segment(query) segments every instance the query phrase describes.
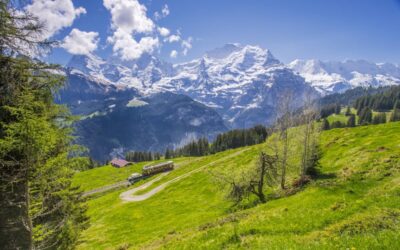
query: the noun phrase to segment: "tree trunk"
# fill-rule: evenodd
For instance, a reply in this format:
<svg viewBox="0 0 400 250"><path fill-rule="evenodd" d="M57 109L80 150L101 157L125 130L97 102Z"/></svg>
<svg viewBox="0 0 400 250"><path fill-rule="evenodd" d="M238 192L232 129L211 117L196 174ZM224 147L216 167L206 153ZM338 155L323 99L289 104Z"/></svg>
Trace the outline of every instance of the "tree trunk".
<svg viewBox="0 0 400 250"><path fill-rule="evenodd" d="M13 180L9 176L13 176L13 166L6 169L2 168L0 176L0 243L1 249L16 249L27 250L32 249L32 228L29 216L29 206L28 183L24 177L19 180L12 182Z"/></svg>
<svg viewBox="0 0 400 250"><path fill-rule="evenodd" d="M284 136L283 154L282 159L282 165L281 182L281 189L285 189L286 175L287 162L288 146L288 133L287 129L283 132L285 133Z"/></svg>
<svg viewBox="0 0 400 250"><path fill-rule="evenodd" d="M266 173L266 166L265 153L261 153L261 163L260 167L261 167L260 179L258 183L258 195L261 202L264 203L266 202L265 196L263 191L264 183L264 177Z"/></svg>

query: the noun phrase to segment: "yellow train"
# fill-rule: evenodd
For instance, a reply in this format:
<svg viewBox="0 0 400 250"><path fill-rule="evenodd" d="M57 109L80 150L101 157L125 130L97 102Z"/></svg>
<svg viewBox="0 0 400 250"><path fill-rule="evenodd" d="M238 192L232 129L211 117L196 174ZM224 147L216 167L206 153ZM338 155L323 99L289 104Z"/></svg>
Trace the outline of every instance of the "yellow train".
<svg viewBox="0 0 400 250"><path fill-rule="evenodd" d="M144 176L152 175L154 174L162 172L169 171L174 169L174 163L171 161L167 161L169 162L165 162L154 165L144 166L142 170L143 177Z"/></svg>

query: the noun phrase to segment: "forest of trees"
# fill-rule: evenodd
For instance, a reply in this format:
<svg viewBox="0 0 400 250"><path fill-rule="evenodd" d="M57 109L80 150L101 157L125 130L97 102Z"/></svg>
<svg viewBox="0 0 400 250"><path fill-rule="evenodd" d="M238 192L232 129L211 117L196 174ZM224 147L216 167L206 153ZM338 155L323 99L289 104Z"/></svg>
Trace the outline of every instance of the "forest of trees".
<svg viewBox="0 0 400 250"><path fill-rule="evenodd" d="M207 138L200 138L200 139L192 141L182 147L178 148L174 150L168 148L165 153L165 158L168 159L185 156L204 156L210 154L210 147Z"/></svg>
<svg viewBox="0 0 400 250"><path fill-rule="evenodd" d="M51 42L39 39L43 29L36 19L22 10L14 11L12 2L5 0L0 0L0 162L0 249L72 249L76 244L80 233L87 225L86 208L78 190L71 185L71 178L76 170L84 168L88 163L88 159L80 156L83 149L73 144L69 125L74 119L66 108L54 103L54 95L65 81L61 75L52 73L58 67L33 60L29 56L32 51L39 52L50 48Z"/></svg>
<svg viewBox="0 0 400 250"><path fill-rule="evenodd" d="M320 116L322 119L322 129L325 130L336 128L350 127L354 127L357 125L379 124L389 122L400 121L400 86L393 86L391 87L386 87L380 88L376 91L366 90L366 95L357 98L352 105L356 110L356 115L351 112L350 106L347 106L345 114L348 118L347 122L335 121L331 123L325 118L333 114L339 114L341 110L341 105L337 103L326 105L320 108ZM390 117L388 117L386 112L390 112ZM334 95L339 99L340 94ZM357 95L363 92L357 91Z"/></svg>
<svg viewBox="0 0 400 250"><path fill-rule="evenodd" d="M149 161L160 160L162 155L158 152L144 151L135 151L131 152L127 152L125 155L125 159L128 161L133 162L138 162Z"/></svg>
<svg viewBox="0 0 400 250"><path fill-rule="evenodd" d="M349 106L353 104L355 100L359 98L364 96L378 94L378 93L382 93L391 88L387 86L384 87L380 87L376 88L372 87L364 88L366 87L357 87L353 89L348 90L343 93L336 93L328 95L323 97L318 100L318 105L323 107L324 106L333 105L338 104L344 106Z"/></svg>
<svg viewBox="0 0 400 250"><path fill-rule="evenodd" d="M240 147L253 145L261 143L265 141L268 135L266 127L259 125L252 128L246 129L237 129L226 132L218 135L214 141L210 144L206 138L202 138L193 141L187 144L182 147L176 149L172 149L168 148L165 153L165 158L167 159L184 156L202 156Z"/></svg>
<svg viewBox="0 0 400 250"><path fill-rule="evenodd" d="M341 110L341 105L337 103L333 104L331 104L323 106L320 111L320 118L325 118L333 114L339 114Z"/></svg>
<svg viewBox="0 0 400 250"><path fill-rule="evenodd" d="M367 107L376 111L388 111L393 109L395 105L396 103L396 107L396 108L400 108L399 105L400 105L399 101L400 101L400 86L393 86L381 93L379 93L372 95L366 95L359 98L354 101L353 107L359 111L360 111L364 108Z"/></svg>
<svg viewBox="0 0 400 250"><path fill-rule="evenodd" d="M210 150L214 153L227 150L228 149L232 149L240 147L245 146L253 145L261 143L265 141L268 135L266 127L259 125L249 129L238 129L234 130L224 133L218 135L212 144Z"/></svg>

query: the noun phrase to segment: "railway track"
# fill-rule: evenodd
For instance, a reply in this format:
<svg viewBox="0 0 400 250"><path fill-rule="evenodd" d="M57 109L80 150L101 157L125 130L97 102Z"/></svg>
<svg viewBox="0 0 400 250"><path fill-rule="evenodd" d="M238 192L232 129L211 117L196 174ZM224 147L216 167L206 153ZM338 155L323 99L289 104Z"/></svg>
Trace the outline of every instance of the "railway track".
<svg viewBox="0 0 400 250"><path fill-rule="evenodd" d="M114 189L125 186L128 186L129 184L129 182L127 181L120 181L122 182L118 182L111 185L105 186L95 189L85 192L82 195L82 197L86 197L94 194L101 193Z"/></svg>

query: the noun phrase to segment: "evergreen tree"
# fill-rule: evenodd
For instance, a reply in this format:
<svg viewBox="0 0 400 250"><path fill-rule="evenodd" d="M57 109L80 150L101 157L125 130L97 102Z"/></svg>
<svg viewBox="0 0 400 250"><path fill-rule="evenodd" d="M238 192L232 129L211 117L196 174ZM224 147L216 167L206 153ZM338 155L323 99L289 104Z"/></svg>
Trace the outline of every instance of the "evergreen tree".
<svg viewBox="0 0 400 250"><path fill-rule="evenodd" d="M380 113L376 114L373 118L372 124L373 122L373 124L377 124L386 123L386 113Z"/></svg>
<svg viewBox="0 0 400 250"><path fill-rule="evenodd" d="M173 151L169 148L168 147L165 153L165 159L169 159L173 158L172 152Z"/></svg>
<svg viewBox="0 0 400 250"><path fill-rule="evenodd" d="M65 108L54 103L54 94L61 86L63 82L63 77L51 73L56 67L35 61L23 55L30 49L40 49L48 42L36 40L42 28L37 23L36 19L20 10L18 13L9 9L13 7L7 0L0 0L0 245L2 249L67 249L74 248L80 233L85 227L87 220L85 216L85 209L77 189L71 187L71 178L76 170L88 167L88 159L79 157L82 148L72 145L71 129L67 126L73 119Z"/></svg>
<svg viewBox="0 0 400 250"><path fill-rule="evenodd" d="M361 111L359 117L359 124L362 125L367 125L372 123L372 113L371 109L367 106L365 106Z"/></svg>
<svg viewBox="0 0 400 250"><path fill-rule="evenodd" d="M355 127L356 125L356 118L354 114L351 114L349 117L349 118L347 122L347 127Z"/></svg>
<svg viewBox="0 0 400 250"><path fill-rule="evenodd" d="M346 116L350 116L352 114L351 111L351 110L349 106L348 105L345 113Z"/></svg>
<svg viewBox="0 0 400 250"><path fill-rule="evenodd" d="M400 121L400 102L398 101L396 101L393 107L393 109L390 119L391 122Z"/></svg>
<svg viewBox="0 0 400 250"><path fill-rule="evenodd" d="M330 125L328 120L325 118L324 118L322 122L322 130L329 130L330 129Z"/></svg>
<svg viewBox="0 0 400 250"><path fill-rule="evenodd" d="M330 127L333 129L334 128L342 128L346 126L341 122L339 121L335 121L333 122L332 122Z"/></svg>
<svg viewBox="0 0 400 250"><path fill-rule="evenodd" d="M335 114L340 114L341 109L341 105L340 104L336 104L335 109Z"/></svg>
<svg viewBox="0 0 400 250"><path fill-rule="evenodd" d="M374 110L379 111L387 111L393 108L393 106L397 106L399 109L398 105L400 105L400 104L396 104L400 99L400 86L393 86L384 91L378 91L376 94L372 95L366 95L359 98L354 102L354 106L358 111L357 115L359 115L362 109L366 107L368 107Z"/></svg>

